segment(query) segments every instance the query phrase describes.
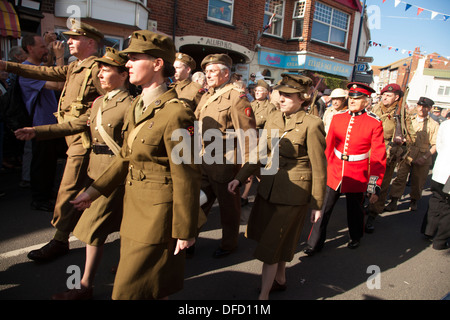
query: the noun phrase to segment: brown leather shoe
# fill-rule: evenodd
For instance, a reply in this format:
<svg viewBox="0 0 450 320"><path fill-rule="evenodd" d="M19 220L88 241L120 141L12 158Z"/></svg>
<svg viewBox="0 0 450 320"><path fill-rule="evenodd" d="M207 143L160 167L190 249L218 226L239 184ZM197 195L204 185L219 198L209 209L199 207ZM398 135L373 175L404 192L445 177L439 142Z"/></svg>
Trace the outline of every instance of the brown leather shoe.
<svg viewBox="0 0 450 320"><path fill-rule="evenodd" d="M91 287L87 288L83 287L80 289L72 289L59 293L56 294L52 296L52 300L88 300L92 299L93 293L93 288Z"/></svg>
<svg viewBox="0 0 450 320"><path fill-rule="evenodd" d="M53 239L47 244L41 248L36 250L30 251L27 256L28 258L37 262L48 262L53 260L60 256L69 253L69 247L68 243L61 242Z"/></svg>
<svg viewBox="0 0 450 320"><path fill-rule="evenodd" d="M274 280L273 284L270 290L270 292L274 292L285 291L287 287L286 282L285 284L281 284L279 283L275 280Z"/></svg>

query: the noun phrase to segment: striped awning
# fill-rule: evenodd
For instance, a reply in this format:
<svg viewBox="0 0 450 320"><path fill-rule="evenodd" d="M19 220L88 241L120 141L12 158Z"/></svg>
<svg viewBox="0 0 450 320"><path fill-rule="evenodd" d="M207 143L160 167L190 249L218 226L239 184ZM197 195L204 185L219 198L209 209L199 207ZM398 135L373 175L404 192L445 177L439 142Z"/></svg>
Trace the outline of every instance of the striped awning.
<svg viewBox="0 0 450 320"><path fill-rule="evenodd" d="M19 21L17 14L12 5L12 4L5 0L0 0L0 34L3 38L9 36L15 38L21 38L21 31Z"/></svg>

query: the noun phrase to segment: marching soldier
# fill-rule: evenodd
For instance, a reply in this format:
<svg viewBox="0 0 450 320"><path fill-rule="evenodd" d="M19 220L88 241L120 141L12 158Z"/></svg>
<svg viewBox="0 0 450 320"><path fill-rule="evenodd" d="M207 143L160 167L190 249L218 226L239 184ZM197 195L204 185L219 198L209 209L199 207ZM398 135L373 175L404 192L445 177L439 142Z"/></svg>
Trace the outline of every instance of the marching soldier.
<svg viewBox="0 0 450 320"><path fill-rule="evenodd" d="M255 89L255 100L251 102L251 107L252 107L256 122L256 129L263 129L268 116L276 108L267 98L269 94L269 90L270 88L268 83L260 78L257 83Z"/></svg>
<svg viewBox="0 0 450 320"><path fill-rule="evenodd" d="M72 30L63 33L69 36L68 44L70 53L78 59L69 65L52 67L36 66L29 66L8 62L0 62L0 70L16 73L21 76L44 80L65 82L59 101L57 115L58 125L45 125L28 128L18 129L15 136L19 139L30 139L34 137L39 140L50 139L64 136L68 145L67 160L56 201L52 223L56 230L54 238L47 244L41 248L30 252L27 257L36 261L49 261L69 251L68 238L80 218L81 212L75 209L69 202L75 198L78 194L86 188L90 181L87 172L90 149L90 140L87 126L90 109L93 101L100 95L104 93L98 78L99 69L96 60L99 43L103 38L103 34L92 26L72 19Z"/></svg>
<svg viewBox="0 0 450 320"><path fill-rule="evenodd" d="M411 191L410 195L411 199L410 206L411 211L417 211L417 202L421 199L422 190L426 180L432 160L432 156L436 151L436 140L439 124L428 115L435 101L425 97L421 97L417 103L417 114L412 120L412 126L415 133L415 139L409 147L408 152L405 159L400 163L395 180L393 181L390 192L391 201L386 208L386 211L395 211L397 208L397 203L399 199L403 194L409 173L411 172Z"/></svg>
<svg viewBox="0 0 450 320"><path fill-rule="evenodd" d="M204 92L203 88L199 83L192 81L191 73L196 67L196 63L193 58L186 54L182 53L177 53L175 56L175 60L174 64L175 72L174 77L176 81L174 84L175 90L177 93L179 99L187 103L194 112Z"/></svg>
<svg viewBox="0 0 450 320"><path fill-rule="evenodd" d="M377 216L383 212L387 195L396 165L402 160L402 156L405 152L404 140L402 134L405 124L402 128L400 109L404 107L401 104L403 93L399 85L393 83L385 86L381 91L381 101L373 108L372 112L379 117L383 124L384 140L387 152L386 168L377 203L369 204L368 216L365 227L365 232L372 233L374 230L374 221Z"/></svg>
<svg viewBox="0 0 450 320"><path fill-rule="evenodd" d="M217 258L230 254L238 246L241 206L239 192L231 195L227 190L228 184L234 177L246 159L238 164L235 158L234 163L230 163L226 156L227 135L226 131L241 129L245 132L251 129L255 130L255 120L251 106L245 94L239 89L229 82L231 73L232 60L227 54L210 54L203 59L201 66L206 75L209 88L208 92L204 94L195 112L201 127L200 133L203 138L205 133L208 129L216 129L223 139L223 154L215 154L212 163L207 160L208 154L203 155L202 168L202 189L205 193L208 200L202 207L203 211L208 214L217 197L220 210L222 229L222 240L219 248L215 251L213 256ZM202 139L203 146L205 150L211 142ZM247 149L244 157L248 159ZM233 154L236 155L236 147Z"/></svg>
<svg viewBox="0 0 450 320"><path fill-rule="evenodd" d="M384 174L386 163L386 152L383 137L383 129L380 119L372 113L365 110L369 102L370 96L375 90L365 84L352 82L347 85L349 100L348 110L338 113L334 115L326 138L326 148L325 153L327 160L327 185L325 199L322 207L323 215L313 226L308 241L308 247L303 251L308 255L312 255L323 248L326 238L326 228L335 204L343 193L346 197L348 226L350 238L347 247L353 249L358 247L364 232L364 213L362 205L365 191L370 195L370 203L376 203Z"/></svg>

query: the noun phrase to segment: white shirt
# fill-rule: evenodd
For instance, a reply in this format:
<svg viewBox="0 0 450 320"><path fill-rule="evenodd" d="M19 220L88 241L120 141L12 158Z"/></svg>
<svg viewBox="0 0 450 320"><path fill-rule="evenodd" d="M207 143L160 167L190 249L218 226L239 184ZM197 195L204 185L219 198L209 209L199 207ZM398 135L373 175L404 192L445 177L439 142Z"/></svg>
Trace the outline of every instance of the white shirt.
<svg viewBox="0 0 450 320"><path fill-rule="evenodd" d="M450 175L450 167L449 163L450 157L450 120L446 120L441 123L438 130L436 142L437 157L433 169L432 180L442 184L445 184L447 180Z"/></svg>

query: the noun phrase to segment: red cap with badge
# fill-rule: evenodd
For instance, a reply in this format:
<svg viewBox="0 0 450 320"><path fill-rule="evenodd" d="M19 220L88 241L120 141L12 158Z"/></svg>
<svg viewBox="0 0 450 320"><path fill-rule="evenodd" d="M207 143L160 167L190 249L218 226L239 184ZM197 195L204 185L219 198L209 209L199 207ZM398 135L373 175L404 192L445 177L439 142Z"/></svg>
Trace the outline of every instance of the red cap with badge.
<svg viewBox="0 0 450 320"><path fill-rule="evenodd" d="M364 96L370 97L371 93L375 93L375 90L368 85L364 83L355 82L351 82L346 85L349 90L348 96L352 98L354 98Z"/></svg>
<svg viewBox="0 0 450 320"><path fill-rule="evenodd" d="M386 85L381 91L380 94L382 94L386 92L391 92L400 96L401 97L403 96L403 92L401 88L398 84L394 83Z"/></svg>

